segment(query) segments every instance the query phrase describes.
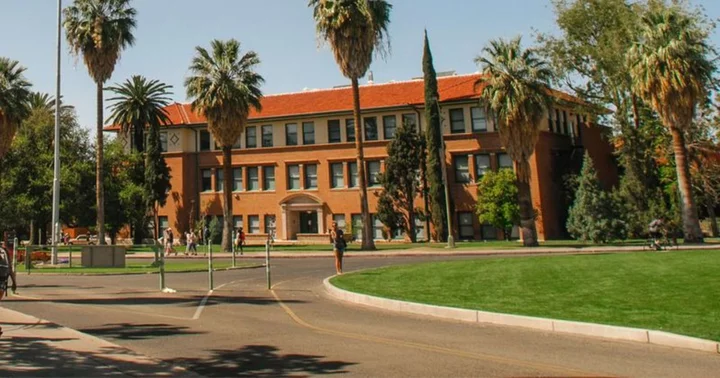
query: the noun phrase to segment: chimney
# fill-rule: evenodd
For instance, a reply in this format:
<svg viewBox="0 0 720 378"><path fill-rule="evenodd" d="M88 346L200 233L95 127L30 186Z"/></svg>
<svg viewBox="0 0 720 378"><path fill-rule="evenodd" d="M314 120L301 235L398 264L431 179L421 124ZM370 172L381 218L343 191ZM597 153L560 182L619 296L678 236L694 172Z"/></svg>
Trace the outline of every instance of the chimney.
<svg viewBox="0 0 720 378"><path fill-rule="evenodd" d="M370 85L374 84L374 77L372 69L370 72L369 70L368 81L368 85Z"/></svg>

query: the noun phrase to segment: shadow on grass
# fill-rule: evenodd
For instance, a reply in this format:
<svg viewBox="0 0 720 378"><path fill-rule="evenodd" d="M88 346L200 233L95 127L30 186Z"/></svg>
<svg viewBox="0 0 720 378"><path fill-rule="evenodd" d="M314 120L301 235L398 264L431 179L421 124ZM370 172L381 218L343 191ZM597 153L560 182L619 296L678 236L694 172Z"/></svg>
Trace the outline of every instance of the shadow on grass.
<svg viewBox="0 0 720 378"><path fill-rule="evenodd" d="M357 363L342 361L330 361L324 360L324 356L293 354L280 354L278 348L265 345L249 345L236 350L212 350L210 358L180 358L167 361L173 364L183 366L196 373L210 377L280 377L337 374L347 373L345 368Z"/></svg>
<svg viewBox="0 0 720 378"><path fill-rule="evenodd" d="M92 328L82 329L79 331L99 337L123 340L143 340L157 338L162 338L187 335L194 335L206 333L206 332L189 331L189 327L166 324L144 324L122 323L117 323L113 324L107 324L99 328Z"/></svg>

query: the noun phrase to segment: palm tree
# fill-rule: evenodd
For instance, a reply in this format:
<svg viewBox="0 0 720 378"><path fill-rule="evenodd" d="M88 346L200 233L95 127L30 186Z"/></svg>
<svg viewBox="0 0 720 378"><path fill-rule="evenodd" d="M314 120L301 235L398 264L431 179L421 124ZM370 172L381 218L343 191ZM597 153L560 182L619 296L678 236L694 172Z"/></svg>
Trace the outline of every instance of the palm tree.
<svg viewBox="0 0 720 378"><path fill-rule="evenodd" d="M633 91L656 111L665 127L671 131L679 191L681 196L684 238L686 242L702 242L703 238L699 223L698 211L692 193L685 133L691 126L698 104L705 100L716 66L708 57L712 53L712 49L707 43L708 33L697 25L691 16L680 9L673 7L650 10L642 19L640 42L633 46L628 53L628 58L632 80Z"/></svg>
<svg viewBox="0 0 720 378"><path fill-rule="evenodd" d="M538 140L540 124L544 117L544 113L550 106L549 84L552 74L548 64L537 57L533 49L522 49L520 36L508 41L502 39L492 41L483 50L483 55L477 57L474 61L482 67L483 76L476 82L476 87L482 87L481 97L489 114L495 114L497 121L497 126L502 143L515 164L520 212L521 232L524 246L538 246L535 222L535 211L533 207L530 185L531 170L529 160L534 151Z"/></svg>
<svg viewBox="0 0 720 378"><path fill-rule="evenodd" d="M363 226L362 249L367 250L376 249L373 240L371 222L367 197L367 190L364 161L362 124L360 114L360 96L358 80L365 75L371 64L374 52L384 55L389 49L388 29L392 5L384 0L309 0L309 6L313 8L317 34L324 41L330 44L336 61L343 75L351 80L353 94L355 138L357 155L358 178Z"/></svg>
<svg viewBox="0 0 720 378"><path fill-rule="evenodd" d="M261 110L261 100L263 96L260 86L264 83L264 78L254 71L260 60L253 50L241 55L240 42L233 39L227 41L215 40L211 41L211 52L201 47L196 47L196 54L190 66L191 76L184 81L188 97L193 99L191 106L192 110L206 117L209 131L222 148L224 183L223 190L224 196L223 217L224 221L222 244L224 251L231 252L232 234L232 181L231 150L245 128L251 109Z"/></svg>
<svg viewBox="0 0 720 378"><path fill-rule="evenodd" d="M108 119L109 123L120 126L122 133L127 135L132 129L133 137L133 143L138 152L142 153L144 149L144 130L151 125L159 126L171 123L165 107L170 104L171 86L156 80L149 80L139 75L135 75L123 83L105 88L117 95L107 100L114 103L110 106L111 114Z"/></svg>
<svg viewBox="0 0 720 378"><path fill-rule="evenodd" d="M96 186L98 242L105 245L103 165L103 85L111 77L122 50L133 45L134 41L133 31L136 25L135 19L136 13L135 9L130 6L130 0L75 0L74 4L64 10L66 37L72 53L77 56L81 55L92 79L96 83L97 101L96 105L97 109L96 128L97 136L96 155Z"/></svg>
<svg viewBox="0 0 720 378"><path fill-rule="evenodd" d="M30 96L30 89L31 84L26 80L23 73L27 69L19 65L18 61L12 60L4 57L0 57L0 159L6 154L11 145L17 129L29 113L28 100Z"/></svg>
<svg viewBox="0 0 720 378"><path fill-rule="evenodd" d="M34 112L43 112L47 114L54 115L55 106L56 102L54 96L47 93L39 92L32 92L29 97L28 104L31 113ZM65 124L67 119L74 116L73 111L74 107L70 105L63 105L61 100L60 110L61 112L61 124Z"/></svg>

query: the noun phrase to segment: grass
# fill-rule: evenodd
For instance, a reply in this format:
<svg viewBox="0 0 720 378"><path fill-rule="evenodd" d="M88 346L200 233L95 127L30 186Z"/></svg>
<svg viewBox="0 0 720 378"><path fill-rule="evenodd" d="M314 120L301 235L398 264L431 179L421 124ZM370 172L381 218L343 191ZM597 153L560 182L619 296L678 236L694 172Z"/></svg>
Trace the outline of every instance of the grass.
<svg viewBox="0 0 720 378"><path fill-rule="evenodd" d="M128 261L125 268L85 268L78 265L71 268L66 265L58 267L42 266L37 266L31 269L31 274L43 274L47 273L58 274L104 275L113 274L140 274L155 273L159 272L159 268L151 266L151 261L144 261L140 262L132 261ZM203 272L208 270L207 260L166 260L165 271L170 273L175 272ZM231 262L224 260L216 260L213 264L214 270L221 270L231 268ZM236 267L241 268L254 267L259 265L258 263L237 261ZM25 265L18 265L18 273L26 273Z"/></svg>
<svg viewBox="0 0 720 378"><path fill-rule="evenodd" d="M462 308L660 330L720 341L720 250L707 251L675 251L667 253L644 253L485 259L422 264L384 268L340 276L333 279L332 283L346 290L407 301Z"/></svg>

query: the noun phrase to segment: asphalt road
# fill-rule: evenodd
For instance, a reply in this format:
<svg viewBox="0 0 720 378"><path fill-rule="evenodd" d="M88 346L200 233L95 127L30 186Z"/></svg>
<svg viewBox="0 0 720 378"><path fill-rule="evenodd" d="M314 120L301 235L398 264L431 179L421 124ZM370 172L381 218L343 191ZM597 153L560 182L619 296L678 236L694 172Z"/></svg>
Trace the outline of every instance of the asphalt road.
<svg viewBox="0 0 720 378"><path fill-rule="evenodd" d="M610 341L501 326L476 325L394 313L344 304L326 297L321 280L334 273L332 259L302 258L273 260L273 291L267 291L264 268L215 273L216 290L207 298L207 273L167 274L168 286L179 291L173 294L159 294L157 275L117 276L73 276L19 275L20 296L3 302L3 306L92 334L146 355L186 367L204 376L302 376L346 373L353 376L392 377L581 376L682 377L720 377L720 355L636 343ZM396 264L472 257L411 257L361 258L346 259L346 271Z"/></svg>

